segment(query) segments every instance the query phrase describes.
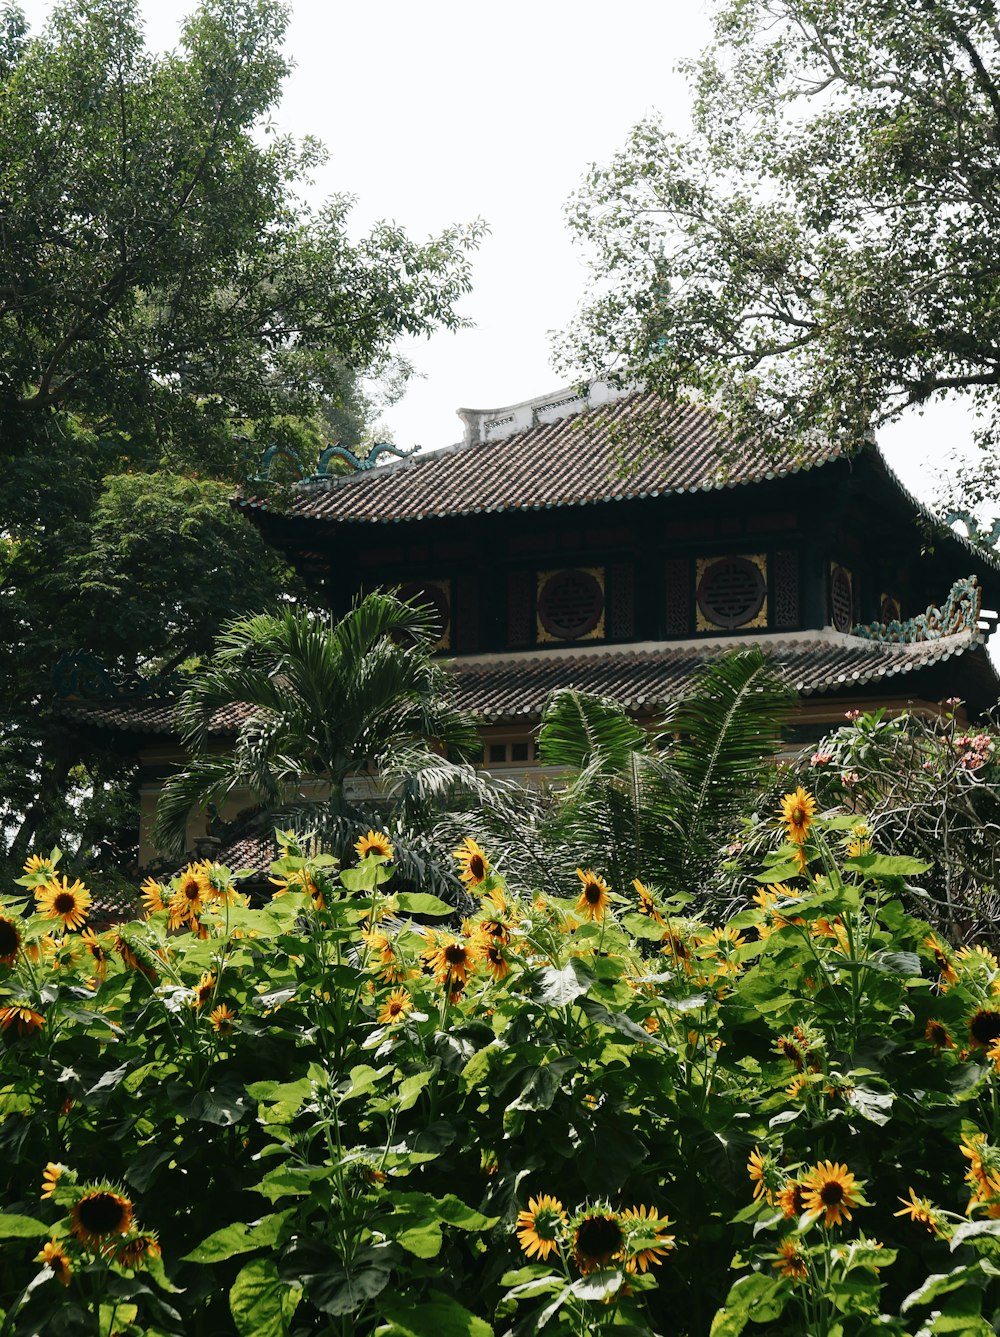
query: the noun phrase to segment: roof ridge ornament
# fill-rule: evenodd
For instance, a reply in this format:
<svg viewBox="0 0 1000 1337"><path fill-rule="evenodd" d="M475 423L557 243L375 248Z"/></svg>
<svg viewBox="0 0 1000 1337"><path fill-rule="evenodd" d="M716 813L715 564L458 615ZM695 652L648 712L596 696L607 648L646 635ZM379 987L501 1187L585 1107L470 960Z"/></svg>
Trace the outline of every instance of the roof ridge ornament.
<svg viewBox="0 0 1000 1337"><path fill-rule="evenodd" d="M960 508L953 508L946 513L943 518L945 523L950 527L959 521L966 526L968 540L975 545L994 549L1000 539L1000 517L995 521L989 531L982 531L976 518L967 510Z"/></svg>
<svg viewBox="0 0 1000 1337"><path fill-rule="evenodd" d="M321 452L316 470L312 476L313 480L333 477L328 471L330 461L334 458L340 458L353 467L355 472L368 471L377 467L380 454L389 453L401 459L410 458L420 450L420 446L416 445L408 449L399 447L387 442L376 442L370 448L366 456L361 457L344 445L336 444L329 445Z"/></svg>
<svg viewBox="0 0 1000 1337"><path fill-rule="evenodd" d="M956 580L942 606L930 605L925 612L907 619L854 625L852 634L867 640L897 643L910 643L934 640L967 631L976 632L980 630L979 624L982 600L982 591L976 575Z"/></svg>

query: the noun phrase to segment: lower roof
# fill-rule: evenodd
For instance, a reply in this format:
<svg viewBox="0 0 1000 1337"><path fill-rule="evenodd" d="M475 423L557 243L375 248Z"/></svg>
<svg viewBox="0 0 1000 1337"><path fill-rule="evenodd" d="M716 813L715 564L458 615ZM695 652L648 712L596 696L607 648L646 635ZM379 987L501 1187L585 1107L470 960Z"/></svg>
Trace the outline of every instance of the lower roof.
<svg viewBox="0 0 1000 1337"><path fill-rule="evenodd" d="M473 712L484 724L532 723L540 719L547 698L555 690L570 688L614 698L634 714L655 713L683 695L704 665L730 649L755 645L765 650L790 684L803 696L832 694L859 687L887 696L918 695L915 675L951 660L963 660L952 693L968 698L974 712L990 707L1000 695L1000 682L980 634L968 631L921 642L901 644L872 641L828 630L623 646L595 646L463 657L450 661L458 680L457 705ZM75 702L66 711L79 722L116 732L165 737L177 736L171 702ZM209 730L220 738L234 734L250 712L247 706L235 704L216 711Z"/></svg>

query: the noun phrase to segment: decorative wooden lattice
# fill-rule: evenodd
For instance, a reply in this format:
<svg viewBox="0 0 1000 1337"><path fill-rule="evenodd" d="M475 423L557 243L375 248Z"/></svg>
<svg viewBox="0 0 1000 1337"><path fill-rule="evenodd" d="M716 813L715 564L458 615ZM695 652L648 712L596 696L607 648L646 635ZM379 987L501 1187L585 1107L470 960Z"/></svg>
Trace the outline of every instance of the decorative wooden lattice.
<svg viewBox="0 0 1000 1337"><path fill-rule="evenodd" d="M513 571L508 574L507 589L507 644L511 647L531 645L533 639L534 575L529 571Z"/></svg>
<svg viewBox="0 0 1000 1337"><path fill-rule="evenodd" d="M576 640L587 636L598 628L604 609L604 593L600 580L590 571L574 568L551 573L542 583L538 593L537 610L540 625L549 636L562 640Z"/></svg>
<svg viewBox="0 0 1000 1337"><path fill-rule="evenodd" d="M479 584L475 575L470 572L458 576L455 581L455 592L452 616L454 649L460 652L472 653L480 649L479 620Z"/></svg>
<svg viewBox="0 0 1000 1337"><path fill-rule="evenodd" d="M716 627L731 629L750 623L762 609L766 594L766 583L763 573L755 563L744 557L730 556L711 563L704 572L699 583L697 593L698 606L706 620Z"/></svg>
<svg viewBox="0 0 1000 1337"><path fill-rule="evenodd" d="M667 636L688 636L691 631L691 574L689 561L684 558L669 558L665 564L665 632Z"/></svg>
<svg viewBox="0 0 1000 1337"><path fill-rule="evenodd" d="M784 550L774 553L774 627L783 630L793 630L798 628L800 619L799 604L799 556L796 550Z"/></svg>
<svg viewBox="0 0 1000 1337"><path fill-rule="evenodd" d="M840 632L849 633L853 624L853 583L851 571L842 566L834 564L831 568L830 585L830 614L833 627Z"/></svg>
<svg viewBox="0 0 1000 1337"><path fill-rule="evenodd" d="M617 562L608 569L608 598L610 609L610 625L608 633L611 638L617 640L630 640L634 635L634 571L631 564Z"/></svg>

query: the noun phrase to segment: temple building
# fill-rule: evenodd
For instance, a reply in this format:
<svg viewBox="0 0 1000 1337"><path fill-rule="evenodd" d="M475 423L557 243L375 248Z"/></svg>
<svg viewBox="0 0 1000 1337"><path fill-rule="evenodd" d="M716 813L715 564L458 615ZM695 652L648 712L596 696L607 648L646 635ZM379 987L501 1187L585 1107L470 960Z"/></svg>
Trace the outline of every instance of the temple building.
<svg viewBox="0 0 1000 1337"><path fill-rule="evenodd" d="M1000 562L936 520L904 487L872 444L852 454L808 444L794 457L731 447L708 412L693 406L671 407L640 391L621 391L598 381L585 394L570 390L495 410L460 410L465 438L457 445L382 462L386 449L372 450L350 473L330 477L323 470L281 494L246 493L233 502L299 570L319 600L341 613L359 593L388 586L434 607L440 629L438 648L458 677L460 701L482 721L483 763L489 770L532 771L536 726L549 693L570 686L616 698L641 721L650 721L687 686L706 660L735 645L762 645L801 695L789 741L814 742L852 707L937 710L944 697L961 697L971 719L996 704L1000 683L984 644L997 619L982 607L1000 594ZM82 726L113 733L142 760L144 830L163 775L179 758L169 702L78 700L73 709ZM221 741L234 722L220 715L214 724Z"/></svg>

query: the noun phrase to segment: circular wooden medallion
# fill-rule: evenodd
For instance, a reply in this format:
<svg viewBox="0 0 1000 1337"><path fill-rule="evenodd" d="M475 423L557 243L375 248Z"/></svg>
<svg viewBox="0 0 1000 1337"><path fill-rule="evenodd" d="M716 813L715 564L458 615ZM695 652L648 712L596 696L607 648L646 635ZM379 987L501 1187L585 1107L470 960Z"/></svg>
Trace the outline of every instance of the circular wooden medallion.
<svg viewBox="0 0 1000 1337"><path fill-rule="evenodd" d="M853 597L851 573L841 566L834 566L831 575L831 615L834 629L847 634L853 624Z"/></svg>
<svg viewBox="0 0 1000 1337"><path fill-rule="evenodd" d="M604 605L604 596L600 582L589 572L577 569L569 569L554 573L547 578L539 591L537 604L539 620L544 629L553 637L567 640L578 639L593 631L599 623Z"/></svg>
<svg viewBox="0 0 1000 1337"><path fill-rule="evenodd" d="M766 583L763 574L757 564L744 557L732 556L717 560L704 570L697 591L697 599L700 610L709 622L721 628L732 629L752 621L761 610L766 594Z"/></svg>

